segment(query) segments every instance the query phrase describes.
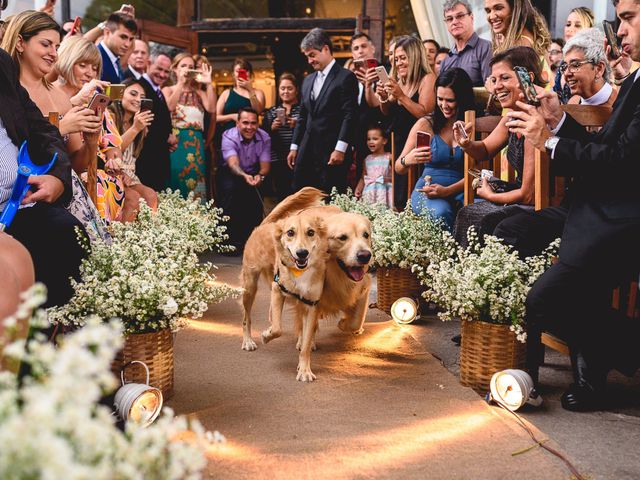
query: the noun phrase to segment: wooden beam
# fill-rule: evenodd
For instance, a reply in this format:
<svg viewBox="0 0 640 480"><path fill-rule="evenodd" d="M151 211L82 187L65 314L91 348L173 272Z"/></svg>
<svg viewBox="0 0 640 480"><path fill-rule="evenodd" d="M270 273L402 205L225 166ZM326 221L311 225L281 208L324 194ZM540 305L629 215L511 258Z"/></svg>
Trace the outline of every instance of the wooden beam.
<svg viewBox="0 0 640 480"><path fill-rule="evenodd" d="M190 25L194 16L194 0L177 0L177 25L175 26L181 27Z"/></svg>
<svg viewBox="0 0 640 480"><path fill-rule="evenodd" d="M355 29L356 23L356 18L238 18L230 18L226 19L207 19L197 22L193 22L192 29L199 32L245 32L249 31L254 32L307 32L314 28L319 27L331 33L352 34Z"/></svg>
<svg viewBox="0 0 640 480"><path fill-rule="evenodd" d="M368 34L371 38L376 50L376 57L381 63L384 58L385 54L384 34L385 14L385 0L363 0L363 10L362 14L363 18L369 22L363 21L363 26L368 28Z"/></svg>

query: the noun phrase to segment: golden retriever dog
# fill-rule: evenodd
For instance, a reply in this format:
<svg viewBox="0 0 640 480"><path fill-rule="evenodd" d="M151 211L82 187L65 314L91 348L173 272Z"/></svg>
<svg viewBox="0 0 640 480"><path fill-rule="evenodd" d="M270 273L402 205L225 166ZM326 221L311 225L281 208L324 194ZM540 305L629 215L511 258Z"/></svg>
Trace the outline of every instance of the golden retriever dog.
<svg viewBox="0 0 640 480"><path fill-rule="evenodd" d="M371 257L371 226L369 220L358 214L345 212L334 206L318 206L325 195L318 190L308 187L282 201L253 233L247 243L243 260L242 279L245 290L243 297L243 349L251 351L257 348L251 337L251 322L250 313L260 276L272 281L274 272L278 273L279 283L306 300L319 302L313 306L285 293L277 282L272 283L270 316L271 326L261 334L264 344L280 336L282 308L285 300L293 301L295 306L295 322L300 352L298 367L297 380L309 382L317 378L310 368L310 351L315 348L314 338L319 317L340 317L338 325L341 330L356 334L362 333L367 310L371 280L367 272ZM326 235L328 242L324 257L316 246L313 256L324 261L311 264L311 249L305 247L312 238L319 247ZM299 263L301 257L295 253L299 246L308 252L309 261ZM314 235L307 234L313 229ZM303 233L299 239L297 232Z"/></svg>

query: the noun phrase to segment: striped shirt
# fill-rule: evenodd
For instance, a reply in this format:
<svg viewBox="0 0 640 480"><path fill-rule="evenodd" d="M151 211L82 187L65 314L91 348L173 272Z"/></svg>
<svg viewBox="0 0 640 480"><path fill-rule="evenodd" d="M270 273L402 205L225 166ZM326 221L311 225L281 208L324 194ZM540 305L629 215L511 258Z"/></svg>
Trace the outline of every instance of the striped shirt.
<svg viewBox="0 0 640 480"><path fill-rule="evenodd" d="M272 142L271 157L272 162L279 161L286 161L287 155L289 154L290 148L292 142L294 129L286 125L279 128L274 132L271 131L271 125L276 117L276 110L279 106L272 107L264 113L263 122L263 130L270 134ZM300 116L300 105L296 104L291 109L289 116L298 120Z"/></svg>
<svg viewBox="0 0 640 480"><path fill-rule="evenodd" d="M0 213L3 209L10 196L17 176L18 160L18 147L13 144L1 119L0 120Z"/></svg>

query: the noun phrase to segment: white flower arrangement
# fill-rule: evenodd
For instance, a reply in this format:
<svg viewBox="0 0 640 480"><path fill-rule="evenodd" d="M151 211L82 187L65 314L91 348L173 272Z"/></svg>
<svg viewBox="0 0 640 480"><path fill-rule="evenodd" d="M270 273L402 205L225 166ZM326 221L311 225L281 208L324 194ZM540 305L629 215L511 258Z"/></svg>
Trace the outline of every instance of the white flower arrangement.
<svg viewBox="0 0 640 480"><path fill-rule="evenodd" d="M498 238L491 236L484 236L484 243L481 247L476 231L471 227L468 234L469 246L465 249L457 245L448 232L443 233L443 239L454 255L433 262L427 266L415 266L413 270L417 273L421 283L428 288L423 294L426 299L435 303L444 310L437 314L443 320L449 320L455 316L467 321L479 320L491 323L510 324L519 341L526 342L526 334L523 324L525 313L525 301L528 293L535 280L550 266L559 246L559 238L555 241L540 255L521 260L512 248L502 243Z"/></svg>
<svg viewBox="0 0 640 480"><path fill-rule="evenodd" d="M212 441L225 441L221 434L206 432L198 421L174 416L170 409L165 408L160 418L146 429L128 422L124 432L117 428L115 418L108 407L97 404L104 392L112 390L118 383L109 370L115 354L122 344L122 326L117 320L105 323L95 318L87 320L85 327L65 337L57 347L39 333L26 345L24 340L11 343L3 352L27 363L31 366L30 374L19 382L16 375L0 371L0 478L11 479L45 478L58 479L199 479L206 464L205 449L210 448ZM25 307L33 307L33 297ZM13 317L5 325L16 324Z"/></svg>
<svg viewBox="0 0 640 480"><path fill-rule="evenodd" d="M413 213L409 201L405 210L399 213L392 210L381 204L370 204L366 202L359 201L348 194L337 194L334 188L331 198L331 203L346 211L363 214L372 222L372 238L373 260L372 266L383 267L396 267L410 269L416 264L421 265L428 265L434 257L439 258L443 256L442 250L448 246L442 241L443 222L428 215L417 215Z"/></svg>
<svg viewBox="0 0 640 480"><path fill-rule="evenodd" d="M209 248L226 249L222 242L225 237L218 213L210 204L201 204L191 197L185 201L173 193L163 195L155 216L147 206L142 204L137 221L126 224L113 224L113 239L110 245L96 240L90 247L85 243L88 254L80 267L81 281L71 281L76 293L66 305L49 309L50 322L66 325L82 325L89 314L105 319L119 317L124 322L125 334L153 332L168 328L175 332L186 325L187 317L198 318L207 310L209 304L221 301L230 296L238 296L240 290L215 281L215 277L210 272L212 264L200 264L196 252Z"/></svg>

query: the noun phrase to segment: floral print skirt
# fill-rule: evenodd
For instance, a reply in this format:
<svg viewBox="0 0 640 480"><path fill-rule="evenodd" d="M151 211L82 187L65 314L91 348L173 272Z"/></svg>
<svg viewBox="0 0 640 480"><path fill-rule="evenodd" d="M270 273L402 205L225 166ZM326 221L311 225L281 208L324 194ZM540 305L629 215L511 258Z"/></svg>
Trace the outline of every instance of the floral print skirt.
<svg viewBox="0 0 640 480"><path fill-rule="evenodd" d="M178 138L178 147L170 156L170 183L169 185L172 190L179 190L185 198L192 190L197 198L206 199L206 168L203 135L202 130L190 128L181 128L179 129L174 129L174 133Z"/></svg>

